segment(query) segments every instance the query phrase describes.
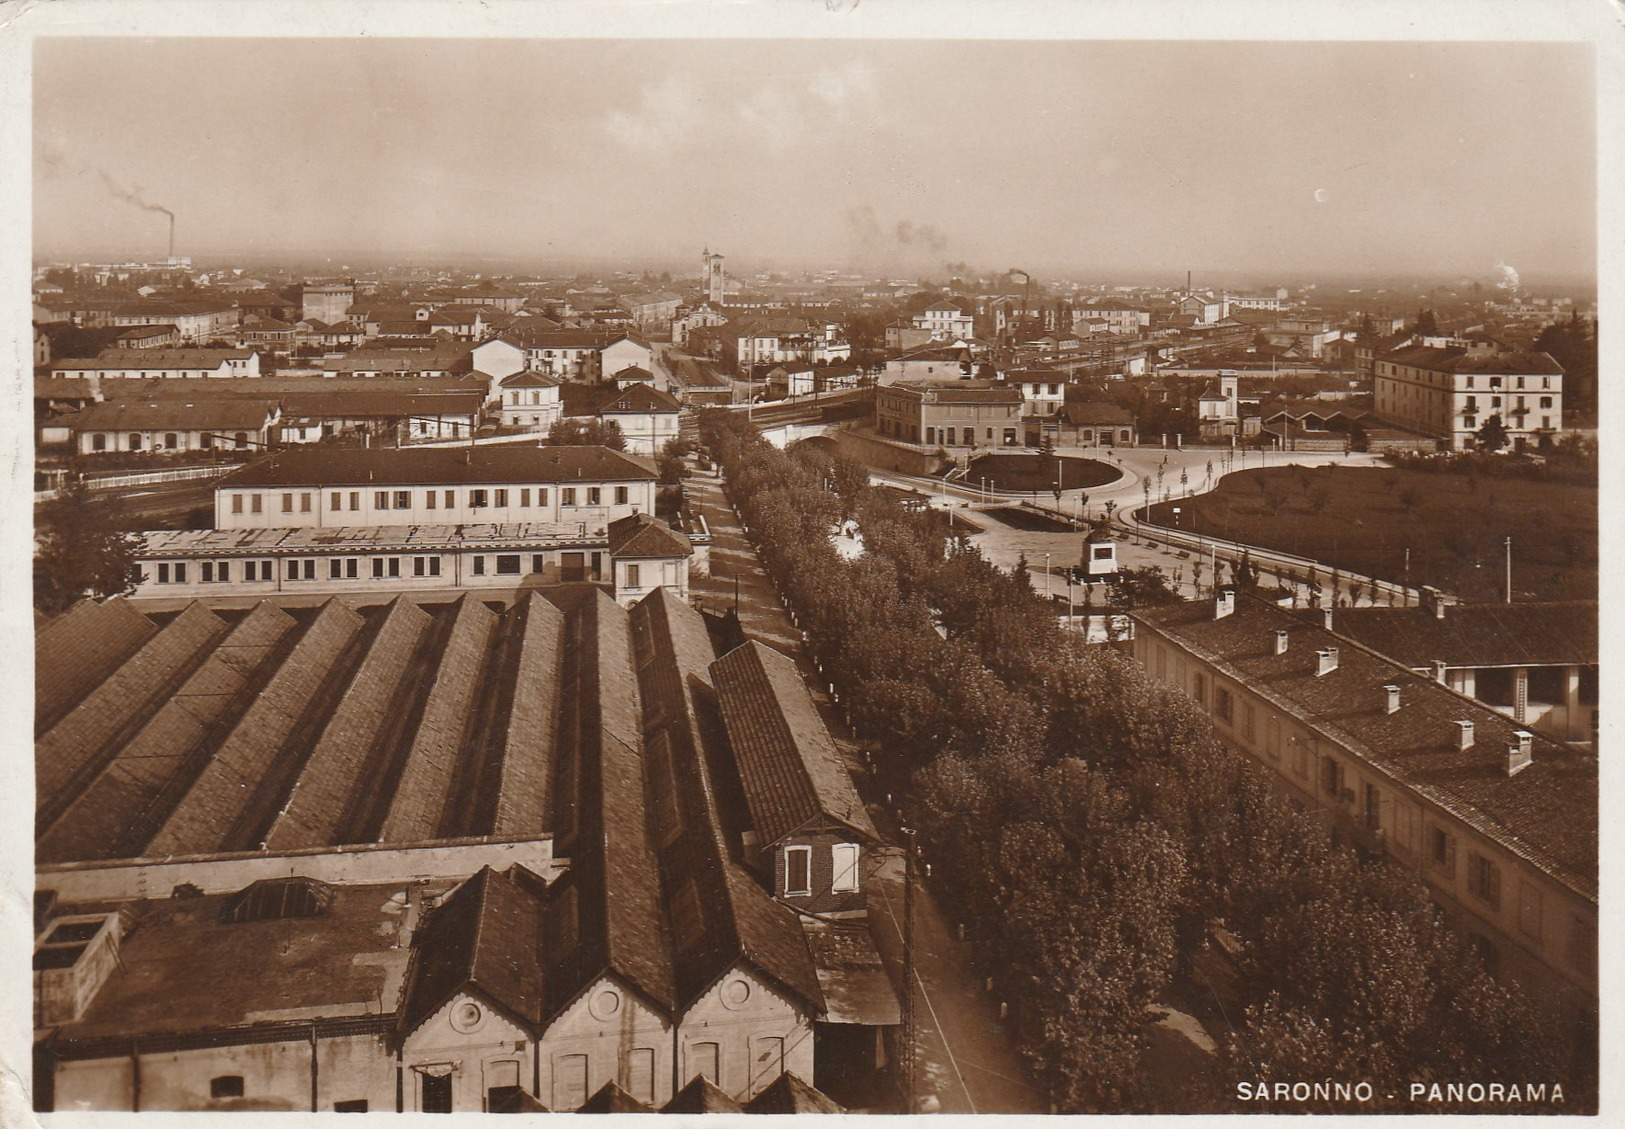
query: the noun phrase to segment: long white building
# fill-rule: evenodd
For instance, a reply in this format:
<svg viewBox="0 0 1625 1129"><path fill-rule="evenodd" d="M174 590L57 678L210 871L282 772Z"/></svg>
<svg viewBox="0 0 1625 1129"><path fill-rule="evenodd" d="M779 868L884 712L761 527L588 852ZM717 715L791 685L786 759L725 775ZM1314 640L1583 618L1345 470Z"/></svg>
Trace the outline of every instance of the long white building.
<svg viewBox="0 0 1625 1129"><path fill-rule="evenodd" d="M1374 411L1390 421L1435 437L1450 450L1472 449L1478 431L1491 416L1499 416L1512 448L1521 449L1562 433L1562 367L1544 352L1506 352L1413 346L1376 357Z"/></svg>

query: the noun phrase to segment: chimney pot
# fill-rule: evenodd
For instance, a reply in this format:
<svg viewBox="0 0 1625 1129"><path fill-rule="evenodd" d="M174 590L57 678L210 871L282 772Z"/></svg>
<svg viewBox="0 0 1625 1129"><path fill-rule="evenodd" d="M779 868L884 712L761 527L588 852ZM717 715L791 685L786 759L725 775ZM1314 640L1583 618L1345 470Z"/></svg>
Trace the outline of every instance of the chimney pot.
<svg viewBox="0 0 1625 1129"><path fill-rule="evenodd" d="M1273 654L1280 655L1286 653L1288 649L1289 639L1289 633L1287 629L1279 628L1275 630L1274 650Z"/></svg>
<svg viewBox="0 0 1625 1129"><path fill-rule="evenodd" d="M1471 720L1458 720L1456 724L1458 728L1458 747L1461 751L1465 751L1473 747L1475 726Z"/></svg>
<svg viewBox="0 0 1625 1129"><path fill-rule="evenodd" d="M1400 709L1400 686L1392 684L1383 686L1385 693L1385 712L1390 715Z"/></svg>
<svg viewBox="0 0 1625 1129"><path fill-rule="evenodd" d="M1435 659L1432 664L1433 668L1433 676L1436 681L1441 684L1445 684L1447 680L1447 665L1445 661L1441 659Z"/></svg>
<svg viewBox="0 0 1625 1129"><path fill-rule="evenodd" d="M1215 601L1214 619L1222 619L1234 613L1234 592L1226 589L1218 592Z"/></svg>
<svg viewBox="0 0 1625 1129"><path fill-rule="evenodd" d="M1333 609L1330 605L1323 609L1323 628L1327 631L1333 631Z"/></svg>
<svg viewBox="0 0 1625 1129"><path fill-rule="evenodd" d="M1515 775L1532 763L1531 734L1525 731L1519 731L1514 734L1515 740L1506 747L1505 773L1509 777Z"/></svg>
<svg viewBox="0 0 1625 1129"><path fill-rule="evenodd" d="M1336 670L1338 666L1338 647L1328 647L1315 651L1318 659L1316 676L1322 676Z"/></svg>

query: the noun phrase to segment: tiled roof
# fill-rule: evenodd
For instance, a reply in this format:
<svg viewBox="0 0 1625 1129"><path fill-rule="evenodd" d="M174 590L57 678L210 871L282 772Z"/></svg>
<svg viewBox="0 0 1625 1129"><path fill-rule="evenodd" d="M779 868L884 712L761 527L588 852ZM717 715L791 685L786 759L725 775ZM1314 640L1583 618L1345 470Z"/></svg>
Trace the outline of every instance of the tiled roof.
<svg viewBox="0 0 1625 1129"><path fill-rule="evenodd" d="M486 400L486 394L480 390L445 390L432 393L394 392L386 387L367 391L353 390L324 392L314 391L284 395L281 400L285 416L290 419L339 419L460 416L478 415Z"/></svg>
<svg viewBox="0 0 1625 1129"><path fill-rule="evenodd" d="M697 1075L662 1109L662 1113L673 1114L741 1113L742 1106L703 1075Z"/></svg>
<svg viewBox="0 0 1625 1129"><path fill-rule="evenodd" d="M1258 600L1240 596L1231 615L1216 620L1208 603L1185 603L1134 613L1142 622L1165 633L1253 691L1261 693L1385 773L1589 899L1597 898L1597 760L1536 734L1532 740L1533 762L1512 777L1505 773L1505 750L1521 727L1503 715L1319 625ZM1330 647L1340 650L1337 669L1317 677L1317 650ZM1457 720L1474 721L1475 745L1462 751L1455 737ZM1401 708L1386 713L1384 685L1400 686ZM1276 628L1289 630L1289 647L1282 655L1272 653Z"/></svg>
<svg viewBox="0 0 1625 1129"><path fill-rule="evenodd" d="M712 778L726 735L714 701L709 668L715 657L702 616L667 589L659 587L632 608L633 636L644 715L645 760L668 758L669 768L652 768L651 796L670 788L670 805L651 804L650 835L657 849L674 947L679 1002L686 1004L710 989L720 977L744 960L819 1012L824 1006L814 968L795 914L772 899L725 847Z"/></svg>
<svg viewBox="0 0 1625 1129"><path fill-rule="evenodd" d="M776 844L802 829L836 823L873 842L877 838L872 824L793 660L753 639L712 664L710 668L751 816L764 847Z"/></svg>
<svg viewBox="0 0 1625 1129"><path fill-rule="evenodd" d="M657 1112L653 1107L642 1102L630 1095L611 1079L574 1112L588 1114L644 1114Z"/></svg>
<svg viewBox="0 0 1625 1129"><path fill-rule="evenodd" d="M845 1113L846 1109L787 1070L745 1105L745 1112L751 1114L804 1114Z"/></svg>
<svg viewBox="0 0 1625 1129"><path fill-rule="evenodd" d="M285 450L249 465L218 481L218 488L248 488L264 486L316 486L421 485L585 481L651 481L659 476L651 461L602 447L502 445L481 447L314 450Z"/></svg>
<svg viewBox="0 0 1625 1129"><path fill-rule="evenodd" d="M361 616L341 601L329 600L249 707L242 715L147 847L148 854L164 855L259 849L309 750L300 748L308 722L305 713L317 704L324 688L331 687L339 658L365 625Z"/></svg>
<svg viewBox="0 0 1625 1129"><path fill-rule="evenodd" d="M990 387L984 382L965 381L951 383L901 382L889 386L890 390L924 401L930 400L939 403L985 403L1018 406L1024 402L1019 387Z"/></svg>
<svg viewBox="0 0 1625 1129"><path fill-rule="evenodd" d="M551 831L551 791L562 676L561 666L564 617L556 606L534 591L515 604L520 650L506 724L500 780L492 833L501 837L524 835L540 836Z"/></svg>
<svg viewBox="0 0 1625 1129"><path fill-rule="evenodd" d="M404 943L403 916L390 898L401 890L397 884L334 886L326 914L294 928L285 920L222 923L221 910L236 895L216 894L191 898L162 897L132 904L133 926L123 934L117 968L88 1006L83 1018L61 1029L60 1036L70 1041L225 1029L266 1022L388 1015L397 1008L409 950Z"/></svg>
<svg viewBox="0 0 1625 1129"><path fill-rule="evenodd" d="M538 388L557 387L565 382L561 378L545 373L529 371L523 371L503 378L500 383L502 388Z"/></svg>
<svg viewBox="0 0 1625 1129"><path fill-rule="evenodd" d="M419 689L412 660L431 627L431 616L401 597L390 604L362 662L327 721L287 801L265 838L269 849L282 850L372 842L361 818L365 805L358 801L387 789L385 765L391 762L390 737L395 722L407 713L406 700Z"/></svg>
<svg viewBox="0 0 1625 1129"><path fill-rule="evenodd" d="M639 513L618 519L607 526L609 553L616 559L658 559L690 556L693 552L691 543L686 535L670 528L666 523L650 515Z"/></svg>
<svg viewBox="0 0 1625 1129"><path fill-rule="evenodd" d="M402 1036L408 1035L461 992L478 994L534 1033L540 1025L543 994L542 880L518 865L500 873L484 866L429 912L414 934L411 970L400 1013Z"/></svg>
<svg viewBox="0 0 1625 1129"><path fill-rule="evenodd" d="M45 731L105 679L159 630L120 596L103 601L82 600L40 628L36 635L35 694L35 734Z"/></svg>
<svg viewBox="0 0 1625 1129"><path fill-rule="evenodd" d="M119 735L157 711L173 690L180 686L226 632L229 625L200 604L193 604L147 641L141 648L36 741L36 822L47 826L117 753Z"/></svg>
<svg viewBox="0 0 1625 1129"><path fill-rule="evenodd" d="M468 594L458 600L458 608L442 653L388 814L379 836L379 842L415 842L456 836L445 827L452 807L453 788L462 775L462 761L471 751L467 746L472 713L477 708L485 660L490 654L497 617L484 603Z"/></svg>
<svg viewBox="0 0 1625 1129"><path fill-rule="evenodd" d="M1397 364L1439 372L1503 375L1562 375L1564 368L1544 352L1502 352L1470 351L1458 348L1439 348L1417 345L1378 355L1378 359Z"/></svg>
<svg viewBox="0 0 1625 1129"><path fill-rule="evenodd" d="M1133 424L1134 416L1125 409L1114 404L1100 401L1069 401L1057 413L1075 425L1089 426L1110 425L1114 426Z"/></svg>
<svg viewBox="0 0 1625 1129"><path fill-rule="evenodd" d="M54 823L36 824L36 858L43 863L138 856L185 792L203 762L215 752L234 715L243 709L274 666L281 644L295 633L296 623L288 614L268 603L261 603L232 629L187 680L132 737L120 743L113 759L73 800Z"/></svg>
<svg viewBox="0 0 1625 1129"><path fill-rule="evenodd" d="M565 685L559 720L557 791L553 803L558 845L571 858L572 868L551 890L552 943L548 946L546 987L549 1015L557 1014L606 972L613 973L656 1006L669 1011L677 1005L666 922L661 908L659 866L647 837L640 713L626 611L598 588L581 585L550 591L549 596L566 618L562 669ZM558 939L572 916L575 921L573 946Z"/></svg>
<svg viewBox="0 0 1625 1129"><path fill-rule="evenodd" d="M1334 615L1334 630L1412 668L1429 668L1434 660L1442 660L1452 667L1570 665L1591 665L1600 661L1598 606L1594 601L1535 604L1462 604L1445 607L1442 619L1426 608L1338 608Z"/></svg>
<svg viewBox="0 0 1625 1129"><path fill-rule="evenodd" d="M254 355L251 349L107 349L95 358L67 358L52 361L49 367L54 370L76 370L89 369L112 370L134 369L141 370L199 369L216 370L231 360L245 360Z"/></svg>
<svg viewBox="0 0 1625 1129"><path fill-rule="evenodd" d="M53 421L76 432L135 430L141 431L169 429L210 431L237 430L254 430L264 427L277 410L277 402L272 400L233 397L202 399L190 402L174 399L151 401L116 399L91 404L78 411L60 416Z"/></svg>

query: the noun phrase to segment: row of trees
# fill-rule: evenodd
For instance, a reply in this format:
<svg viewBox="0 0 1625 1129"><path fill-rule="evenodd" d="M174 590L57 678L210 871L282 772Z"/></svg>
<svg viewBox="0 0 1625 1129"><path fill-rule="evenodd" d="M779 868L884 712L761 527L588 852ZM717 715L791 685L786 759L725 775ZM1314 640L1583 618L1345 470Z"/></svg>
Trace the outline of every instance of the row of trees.
<svg viewBox="0 0 1625 1129"><path fill-rule="evenodd" d="M1232 1025L1213 1078L1434 1079L1560 1076L1556 1039L1526 1000L1488 975L1476 955L1448 930L1411 875L1334 847L1317 822L1290 809L1251 765L1217 744L1208 721L1188 698L1148 679L1123 653L1079 645L1023 580L1001 572L951 532L940 513L909 514L870 488L863 468L807 446L779 452L736 416L704 414L701 433L727 473L730 495L860 734L878 745L884 783L898 796L1012 1006L1020 1047L1058 1107L1067 1112L1147 1109L1154 1103L1137 1080L1146 1042L1147 1009L1181 985L1217 922L1242 943L1226 1013ZM858 519L868 552L850 562L836 555L827 533L844 516ZM1226 1109L1234 1090L1214 1083L1200 1104Z"/></svg>

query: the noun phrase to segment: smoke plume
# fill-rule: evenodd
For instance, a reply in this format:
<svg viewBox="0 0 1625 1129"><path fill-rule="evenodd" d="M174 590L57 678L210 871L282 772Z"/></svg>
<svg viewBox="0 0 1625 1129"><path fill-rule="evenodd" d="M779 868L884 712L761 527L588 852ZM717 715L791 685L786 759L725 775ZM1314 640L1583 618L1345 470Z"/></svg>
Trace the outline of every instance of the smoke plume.
<svg viewBox="0 0 1625 1129"><path fill-rule="evenodd" d="M108 191L116 198L145 210L164 214L173 221L175 217L173 212L165 206L148 201L144 196L141 187L125 187L116 181L105 170L97 170L99 176Z"/></svg>

